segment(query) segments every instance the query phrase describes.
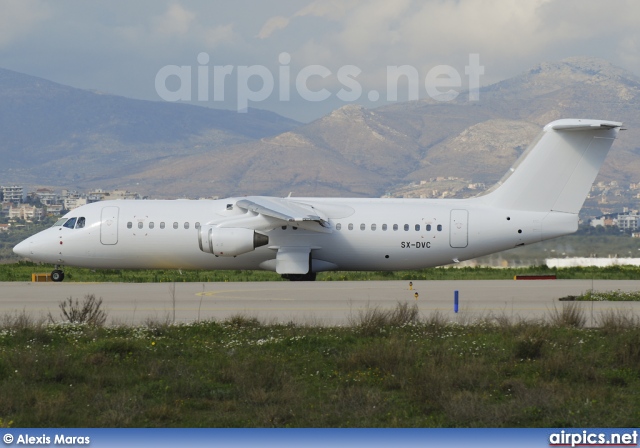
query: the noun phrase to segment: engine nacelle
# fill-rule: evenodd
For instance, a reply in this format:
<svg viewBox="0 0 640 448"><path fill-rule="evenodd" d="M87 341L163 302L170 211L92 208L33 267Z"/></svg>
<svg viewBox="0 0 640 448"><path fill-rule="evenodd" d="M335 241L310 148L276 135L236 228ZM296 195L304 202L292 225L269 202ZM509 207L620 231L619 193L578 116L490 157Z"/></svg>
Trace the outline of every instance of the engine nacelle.
<svg viewBox="0 0 640 448"><path fill-rule="evenodd" d="M269 239L266 235L260 234L251 229L241 228L221 228L214 226L202 226L199 230L198 237L199 246L201 251L219 256L231 257L243 254L254 250L269 243Z"/></svg>

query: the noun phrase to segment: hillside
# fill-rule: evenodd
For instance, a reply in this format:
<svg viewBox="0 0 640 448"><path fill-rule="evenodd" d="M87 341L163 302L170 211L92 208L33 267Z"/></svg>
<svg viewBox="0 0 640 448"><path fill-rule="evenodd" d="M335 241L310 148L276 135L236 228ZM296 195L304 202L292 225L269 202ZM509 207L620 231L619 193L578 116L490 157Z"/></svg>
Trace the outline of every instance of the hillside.
<svg viewBox="0 0 640 448"><path fill-rule="evenodd" d="M253 110L245 114L173 103L136 100L77 89L0 68L0 158L3 162L0 166L0 180L5 183L40 184L55 186L78 186L98 182L115 185L120 177L139 171L155 161L171 156L190 155L212 151L218 148L281 133L295 127L298 123L270 112Z"/></svg>
<svg viewBox="0 0 640 448"><path fill-rule="evenodd" d="M489 185L499 179L546 123L559 118L574 117L599 118L623 121L629 130L622 133L602 170L599 180L640 181L640 146L636 142L640 141L640 83L637 77L604 61L588 58L571 58L557 63L544 63L523 74L481 89L479 103L468 103L463 93L456 102L440 103L430 100L395 104L369 110L355 105L347 105L320 119L280 135L234 146L210 155L206 158L190 157L157 164L130 179L137 182L152 183L158 191L163 187L154 179L163 178L168 171L192 174L179 185L190 184L202 194L214 190L218 195L239 194L287 194L291 191L298 195L375 196L402 190L404 194L410 193L412 183L440 176L454 176Z"/></svg>
<svg viewBox="0 0 640 448"><path fill-rule="evenodd" d="M525 73L481 89L479 102L469 103L463 93L453 102L441 103L431 100L392 104L371 110L349 104L311 123L299 126L272 113L253 111L246 115L189 106L132 100L73 89L29 77L25 87L12 87L7 94L6 72L0 72L0 119L8 115L10 110L17 111L16 130L2 120L0 133L5 136L0 151L11 151L15 158L0 174L18 182L61 186L129 188L158 197L264 194L282 195L379 196L387 193L412 195L413 184L443 175L489 184L497 181L545 124L558 118L581 117L623 121L627 129L613 147L598 180L616 180L623 183L640 181L640 81L636 76L605 61L589 58L570 58L559 62L543 63ZM13 107L4 104L13 94ZM81 169L69 170L72 162Z"/></svg>

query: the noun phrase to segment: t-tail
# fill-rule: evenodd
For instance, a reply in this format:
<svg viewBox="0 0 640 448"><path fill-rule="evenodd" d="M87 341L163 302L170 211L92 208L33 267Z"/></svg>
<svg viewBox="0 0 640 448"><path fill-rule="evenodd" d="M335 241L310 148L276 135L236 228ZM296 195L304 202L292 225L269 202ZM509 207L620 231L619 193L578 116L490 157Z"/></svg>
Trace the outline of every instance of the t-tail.
<svg viewBox="0 0 640 448"><path fill-rule="evenodd" d="M501 242L503 248L516 247L574 233L578 228L578 214L606 156L623 123L602 120L564 119L549 123L499 182L473 201L484 206L488 215L485 219L495 229L483 235L484 239ZM491 253L487 249L480 254Z"/></svg>
<svg viewBox="0 0 640 448"><path fill-rule="evenodd" d="M538 137L521 156L502 179L482 196L481 201L495 208L538 212L557 212L577 215L581 208L605 158L623 123L600 120L574 119L563 119L548 123Z"/></svg>

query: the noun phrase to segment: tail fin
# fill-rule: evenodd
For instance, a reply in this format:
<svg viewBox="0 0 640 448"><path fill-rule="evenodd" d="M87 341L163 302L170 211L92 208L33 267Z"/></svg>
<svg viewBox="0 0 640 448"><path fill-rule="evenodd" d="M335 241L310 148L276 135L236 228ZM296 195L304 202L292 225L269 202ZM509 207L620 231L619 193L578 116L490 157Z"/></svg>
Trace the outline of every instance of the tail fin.
<svg viewBox="0 0 640 448"><path fill-rule="evenodd" d="M623 123L598 120L572 119L564 119L555 121L545 126L542 133L521 156L503 178L482 196L482 200L488 204L496 207L532 211L556 211L577 214L581 208L603 162Z"/></svg>

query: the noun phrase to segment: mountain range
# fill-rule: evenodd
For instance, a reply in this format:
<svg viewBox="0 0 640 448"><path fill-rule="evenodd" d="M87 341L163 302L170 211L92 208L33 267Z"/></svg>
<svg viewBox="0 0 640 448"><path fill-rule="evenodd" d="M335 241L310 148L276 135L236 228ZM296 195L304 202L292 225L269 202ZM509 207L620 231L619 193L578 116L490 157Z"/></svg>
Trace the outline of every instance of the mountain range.
<svg viewBox="0 0 640 448"><path fill-rule="evenodd" d="M469 102L463 93L455 101L439 102L432 99L392 104L372 109L349 104L311 123L301 124L270 112L253 110L246 114L180 104L135 100L76 89L7 70L0 71L0 183L16 183L34 186L82 188L125 188L155 197L188 197L257 194L307 196L379 196L419 181L440 176L453 176L488 184L497 181L546 123L561 118L593 118L622 121L628 130L621 133L601 171L599 181L640 182L640 78L603 60L575 56L558 62L543 63L522 74L480 89L480 101Z"/></svg>
<svg viewBox="0 0 640 448"><path fill-rule="evenodd" d="M145 169L148 165L170 157L190 156L213 151L228 146L279 134L300 124L271 112L252 109L246 114L173 103L136 100L74 88L0 68L0 181L24 184L75 187L102 184L116 187L124 177Z"/></svg>

